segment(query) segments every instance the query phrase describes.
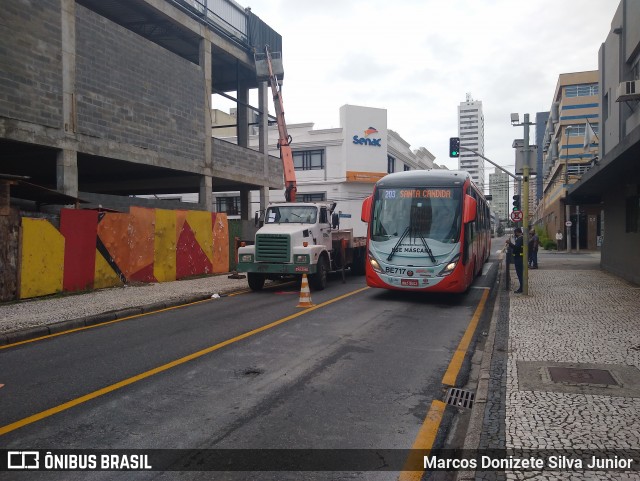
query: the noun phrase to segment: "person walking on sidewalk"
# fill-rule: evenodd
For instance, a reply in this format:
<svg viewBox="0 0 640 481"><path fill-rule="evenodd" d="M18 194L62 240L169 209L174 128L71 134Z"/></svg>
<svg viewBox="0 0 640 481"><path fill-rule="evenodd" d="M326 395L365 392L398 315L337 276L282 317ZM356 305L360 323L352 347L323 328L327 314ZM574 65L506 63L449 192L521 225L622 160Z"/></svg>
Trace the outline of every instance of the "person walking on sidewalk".
<svg viewBox="0 0 640 481"><path fill-rule="evenodd" d="M555 237L556 241L557 249L558 252L560 249L563 238L563 234L562 234L561 230L558 230Z"/></svg>
<svg viewBox="0 0 640 481"><path fill-rule="evenodd" d="M508 239L505 245L510 247L513 255L513 260L516 273L519 283L519 288L513 292L518 293L523 293L523 240L524 242L522 228L518 227L514 229L515 241L513 243Z"/></svg>
<svg viewBox="0 0 640 481"><path fill-rule="evenodd" d="M528 264L530 268L534 269L538 269L538 259L537 259L539 243L539 238L536 233L535 229L531 229L529 234L528 251Z"/></svg>

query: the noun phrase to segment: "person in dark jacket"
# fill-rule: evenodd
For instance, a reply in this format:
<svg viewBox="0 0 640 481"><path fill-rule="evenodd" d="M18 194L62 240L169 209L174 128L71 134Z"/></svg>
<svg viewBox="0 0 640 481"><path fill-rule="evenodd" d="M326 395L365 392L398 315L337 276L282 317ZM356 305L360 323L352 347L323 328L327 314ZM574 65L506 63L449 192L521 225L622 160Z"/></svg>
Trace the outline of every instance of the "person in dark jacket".
<svg viewBox="0 0 640 481"><path fill-rule="evenodd" d="M514 230L515 240L513 243L508 239L505 245L510 247L513 255L513 260L516 273L519 283L519 288L513 292L518 293L523 293L523 240L523 230L519 227Z"/></svg>
<svg viewBox="0 0 640 481"><path fill-rule="evenodd" d="M538 269L538 259L537 257L539 245L539 238L535 231L535 229L531 229L529 234L528 251L528 264L531 269Z"/></svg>

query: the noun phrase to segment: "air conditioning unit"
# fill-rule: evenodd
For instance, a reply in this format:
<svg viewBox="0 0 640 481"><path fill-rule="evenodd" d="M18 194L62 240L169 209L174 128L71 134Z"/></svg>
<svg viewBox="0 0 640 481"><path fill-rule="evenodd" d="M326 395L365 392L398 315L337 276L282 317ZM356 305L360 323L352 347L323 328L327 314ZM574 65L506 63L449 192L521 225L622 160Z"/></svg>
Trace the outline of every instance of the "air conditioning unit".
<svg viewBox="0 0 640 481"><path fill-rule="evenodd" d="M619 102L631 100L640 100L640 80L635 80L631 81L626 81L620 83L617 89L617 95L616 102Z"/></svg>

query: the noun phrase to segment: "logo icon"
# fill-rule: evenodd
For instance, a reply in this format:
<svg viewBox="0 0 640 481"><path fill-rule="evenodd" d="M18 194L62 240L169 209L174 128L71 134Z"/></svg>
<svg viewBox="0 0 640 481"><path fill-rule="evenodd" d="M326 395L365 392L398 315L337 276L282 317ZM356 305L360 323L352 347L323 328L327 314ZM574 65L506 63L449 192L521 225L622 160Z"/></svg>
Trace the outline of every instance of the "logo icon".
<svg viewBox="0 0 640 481"><path fill-rule="evenodd" d="M368 129L364 130L364 136L360 138L357 134L353 136L353 143L360 145L367 145L381 147L381 138L370 138L374 135L379 134L378 130L375 128L370 126Z"/></svg>
<svg viewBox="0 0 640 481"><path fill-rule="evenodd" d="M39 469L39 451L8 451L7 456L7 469Z"/></svg>

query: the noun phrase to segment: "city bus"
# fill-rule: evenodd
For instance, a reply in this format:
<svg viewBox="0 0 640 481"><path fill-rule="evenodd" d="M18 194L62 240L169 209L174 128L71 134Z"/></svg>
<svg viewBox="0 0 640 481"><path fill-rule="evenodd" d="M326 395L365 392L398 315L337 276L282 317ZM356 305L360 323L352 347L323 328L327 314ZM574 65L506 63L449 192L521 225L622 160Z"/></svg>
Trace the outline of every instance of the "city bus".
<svg viewBox="0 0 640 481"><path fill-rule="evenodd" d="M491 249L490 209L483 194L476 186L467 172L443 170L413 170L388 175L377 181L372 195L363 201L361 219L367 223L367 242L366 283L371 287L399 290L454 293L467 291L476 276L482 272L483 264L488 260Z"/></svg>

